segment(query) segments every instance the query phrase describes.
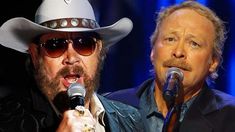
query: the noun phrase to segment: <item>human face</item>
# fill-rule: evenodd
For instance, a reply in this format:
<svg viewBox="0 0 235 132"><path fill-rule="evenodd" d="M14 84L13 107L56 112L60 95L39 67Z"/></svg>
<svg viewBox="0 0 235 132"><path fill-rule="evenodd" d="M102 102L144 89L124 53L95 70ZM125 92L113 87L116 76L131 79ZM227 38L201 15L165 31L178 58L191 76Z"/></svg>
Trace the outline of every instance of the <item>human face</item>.
<svg viewBox="0 0 235 132"><path fill-rule="evenodd" d="M91 55L87 56L80 55L73 47L72 42L68 43L68 47L61 56L54 58L48 56L44 49L39 47L32 43L30 47L30 52L32 59L34 65L36 69L36 80L39 80L38 84L41 88L44 94L53 102L60 93L65 93L70 84L75 82L79 83L85 87L87 92L86 99L90 97L97 85L99 72L98 70L99 64L100 50L101 52L102 45L100 40L98 40L94 51ZM48 40L55 38L60 38L73 39L82 34L78 33L50 33L48 34L44 34L39 38L39 42L45 42ZM39 48L39 52L37 51Z"/></svg>
<svg viewBox="0 0 235 132"><path fill-rule="evenodd" d="M158 87L162 88L166 79L166 73L169 67L178 67L183 72L184 76L183 82L184 94L193 94L200 89L201 89L206 78L211 72L215 71L218 64L218 59L213 56L213 44L215 37L215 30L212 22L205 17L199 14L195 11L191 9L180 9L175 11L164 20L163 21L160 26L158 35L151 52L151 60L153 64L155 69Z"/></svg>

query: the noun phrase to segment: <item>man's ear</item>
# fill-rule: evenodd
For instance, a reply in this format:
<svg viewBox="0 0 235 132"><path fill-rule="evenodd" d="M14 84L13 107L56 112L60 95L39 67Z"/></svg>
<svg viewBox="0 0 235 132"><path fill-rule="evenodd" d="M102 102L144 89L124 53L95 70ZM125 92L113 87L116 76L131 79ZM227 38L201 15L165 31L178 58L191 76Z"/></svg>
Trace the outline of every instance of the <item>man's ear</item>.
<svg viewBox="0 0 235 132"><path fill-rule="evenodd" d="M29 43L29 47L28 51L31 57L32 62L35 68L38 64L39 54L37 45L31 43L30 45Z"/></svg>
<svg viewBox="0 0 235 132"><path fill-rule="evenodd" d="M99 52L101 52L102 48L104 48L103 45L104 45L103 41L98 41L98 43L97 47Z"/></svg>
<svg viewBox="0 0 235 132"><path fill-rule="evenodd" d="M218 67L220 62L219 58L214 56L213 58L212 56L212 59L210 63L209 72L212 73L216 71Z"/></svg>
<svg viewBox="0 0 235 132"><path fill-rule="evenodd" d="M103 41L100 40L97 42L97 49L99 54L103 54L101 55L101 61L103 61L105 59L105 55L106 53L103 52L106 52L106 49L101 49L106 47L103 47L104 44ZM102 50L103 50L103 51ZM101 52L102 52L102 53Z"/></svg>
<svg viewBox="0 0 235 132"><path fill-rule="evenodd" d="M152 64L154 64L153 61L154 63L155 53L155 47L153 46L151 50L150 57L150 61L151 59Z"/></svg>

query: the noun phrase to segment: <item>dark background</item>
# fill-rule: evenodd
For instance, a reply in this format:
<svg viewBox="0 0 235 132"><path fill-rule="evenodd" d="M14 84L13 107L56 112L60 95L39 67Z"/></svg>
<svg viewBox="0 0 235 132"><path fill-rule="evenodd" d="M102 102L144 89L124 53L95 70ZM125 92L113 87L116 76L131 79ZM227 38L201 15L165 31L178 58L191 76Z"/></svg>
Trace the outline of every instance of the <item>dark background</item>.
<svg viewBox="0 0 235 132"><path fill-rule="evenodd" d="M137 86L143 81L150 77L149 71L152 67L149 60L150 47L149 38L153 31L154 31L155 25L154 21L156 16L155 12L166 6L183 1L183 0L129 0L90 0L96 13L96 18L102 27L103 26L111 25L122 17L128 17L134 22L134 27L131 33L125 38L111 48L106 60L102 73L100 93L113 91L127 88ZM224 59L223 68L219 70L220 75L216 82L216 88L228 93L235 95L235 89L232 88L235 86L235 80L233 76L235 73L235 60L234 55L235 47L234 43L235 39L235 0L199 0L199 2L209 7L213 10L225 21L228 32L228 38L225 45L224 52ZM26 58L26 55L4 47L0 46L0 86L5 86L9 85L13 88L22 92L25 90L19 87L24 86L27 78L24 66L24 62ZM7 20L14 17L24 17L34 21L34 14L41 1L42 0L9 0L1 4L0 17L0 26Z"/></svg>

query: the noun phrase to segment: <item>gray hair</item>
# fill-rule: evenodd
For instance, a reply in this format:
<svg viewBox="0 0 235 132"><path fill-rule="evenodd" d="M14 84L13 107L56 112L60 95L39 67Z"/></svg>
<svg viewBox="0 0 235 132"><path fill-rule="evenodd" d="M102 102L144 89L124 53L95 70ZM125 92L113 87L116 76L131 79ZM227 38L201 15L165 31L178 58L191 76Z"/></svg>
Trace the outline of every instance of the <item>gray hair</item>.
<svg viewBox="0 0 235 132"><path fill-rule="evenodd" d="M186 1L178 5L174 5L167 8L161 10L158 14L158 16L156 20L156 27L154 32L151 36L150 38L151 40L151 47L153 47L155 42L157 38L159 33L159 29L164 19L165 19L171 14L175 11L177 10L186 8L191 9L210 20L213 24L215 28L215 38L213 48L213 57L214 57L218 58L219 62L219 68L222 64L223 60L222 56L224 45L224 44L226 37L226 31L224 23L212 10L207 7L200 4L194 1ZM218 76L218 67L215 72L211 73L209 77L208 75L208 79L211 81L214 81Z"/></svg>

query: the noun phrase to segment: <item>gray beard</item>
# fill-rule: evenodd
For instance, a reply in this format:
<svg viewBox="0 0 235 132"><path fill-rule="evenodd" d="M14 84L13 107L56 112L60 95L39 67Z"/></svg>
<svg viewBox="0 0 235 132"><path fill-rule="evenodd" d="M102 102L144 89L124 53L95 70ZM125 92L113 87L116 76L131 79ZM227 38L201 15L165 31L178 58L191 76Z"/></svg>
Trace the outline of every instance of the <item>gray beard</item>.
<svg viewBox="0 0 235 132"><path fill-rule="evenodd" d="M46 73L45 67L46 67L43 62L42 59L39 59L39 63L38 70L35 70L35 77L37 84L44 95L48 98L50 102L52 102L55 106L60 112L64 112L64 111L69 109L69 100L67 95L67 91L60 91L60 89L61 89L59 85L60 83L60 78L65 76L69 74L69 71L71 71L80 75L83 75L84 79L85 89L86 89L85 102L91 98L94 91L96 91L99 86L100 74L101 65L99 63L94 77L95 78L90 78L85 72L81 66L66 66L59 70L54 78L50 79L49 78Z"/></svg>

